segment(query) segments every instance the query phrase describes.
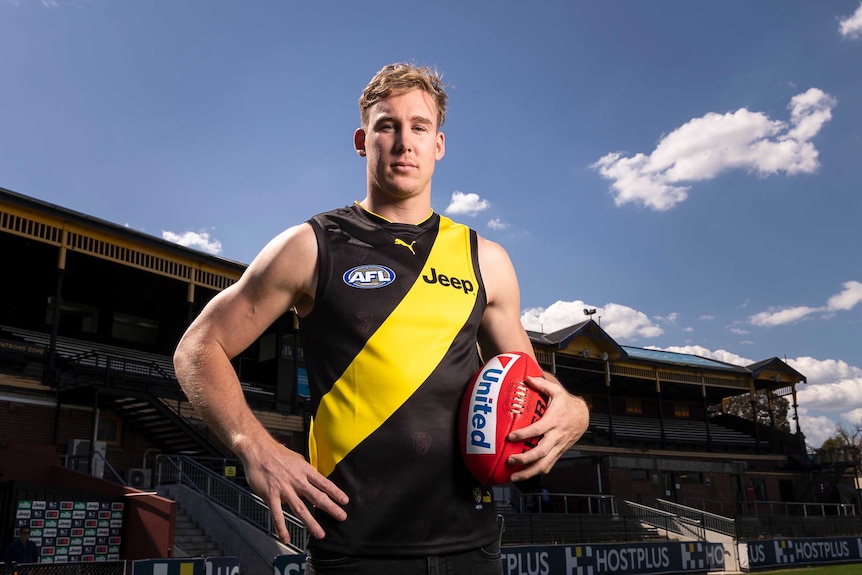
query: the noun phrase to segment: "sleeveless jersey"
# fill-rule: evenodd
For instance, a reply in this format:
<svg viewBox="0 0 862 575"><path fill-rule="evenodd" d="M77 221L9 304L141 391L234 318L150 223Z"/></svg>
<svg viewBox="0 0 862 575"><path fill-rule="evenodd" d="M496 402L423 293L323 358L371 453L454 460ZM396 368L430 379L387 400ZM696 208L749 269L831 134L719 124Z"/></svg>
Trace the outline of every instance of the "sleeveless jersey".
<svg viewBox="0 0 862 575"><path fill-rule="evenodd" d="M415 556L454 553L486 545L498 539L494 505L489 492L472 479L461 458L457 430L459 404L468 382L481 365L476 336L487 299L478 264L476 232L435 213L418 225L392 223L355 205L315 216L309 221L318 241L319 277L313 310L301 322L313 413L309 444L310 462L348 494L347 521L337 522L324 512L315 513L327 536L309 543L310 548L355 555Z"/></svg>

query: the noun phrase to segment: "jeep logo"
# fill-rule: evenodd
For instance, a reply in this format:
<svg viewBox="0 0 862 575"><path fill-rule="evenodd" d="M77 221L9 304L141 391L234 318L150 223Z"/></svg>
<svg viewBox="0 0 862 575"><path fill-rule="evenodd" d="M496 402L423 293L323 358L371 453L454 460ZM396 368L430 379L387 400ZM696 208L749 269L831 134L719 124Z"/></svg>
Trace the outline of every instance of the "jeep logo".
<svg viewBox="0 0 862 575"><path fill-rule="evenodd" d="M443 274L438 274L435 268L431 268L431 277L424 275L422 277L425 282L431 284L439 283L442 286L454 287L452 288L463 290L465 294L471 294L474 290L474 286L470 280L449 277Z"/></svg>

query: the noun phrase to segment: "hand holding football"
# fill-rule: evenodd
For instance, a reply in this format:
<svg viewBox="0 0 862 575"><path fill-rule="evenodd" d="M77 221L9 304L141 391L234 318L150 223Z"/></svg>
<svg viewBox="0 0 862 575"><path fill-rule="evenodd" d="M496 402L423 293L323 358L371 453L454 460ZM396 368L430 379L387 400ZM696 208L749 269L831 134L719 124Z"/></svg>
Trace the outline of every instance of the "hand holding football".
<svg viewBox="0 0 862 575"><path fill-rule="evenodd" d="M548 397L526 384L526 378L530 376L543 377L543 370L530 356L522 352L501 353L488 360L474 376L467 388L461 402L459 417L459 439L463 457L468 469L479 482L486 486L500 485L508 482L512 474L524 467L519 465L510 465L506 462L511 455L522 453L535 447L541 437L535 437L513 442L508 440L509 433L527 426L541 418L547 407Z"/></svg>

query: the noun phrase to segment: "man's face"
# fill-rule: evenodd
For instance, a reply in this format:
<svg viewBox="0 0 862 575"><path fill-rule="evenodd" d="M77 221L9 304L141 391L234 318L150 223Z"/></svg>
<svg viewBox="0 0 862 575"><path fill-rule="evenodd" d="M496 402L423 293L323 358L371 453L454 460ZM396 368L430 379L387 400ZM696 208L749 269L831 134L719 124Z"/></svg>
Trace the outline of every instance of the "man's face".
<svg viewBox="0 0 862 575"><path fill-rule="evenodd" d="M393 94L371 106L368 111L368 125L356 131L354 142L358 152L367 158L367 167L369 182L369 190L389 195L397 199L405 199L430 191L431 181L436 161L443 157L445 150L443 133L437 130L437 108L431 96L423 90L415 89Z"/></svg>
<svg viewBox="0 0 862 575"><path fill-rule="evenodd" d="M30 529L28 528L22 528L20 531L20 539L24 542L25 542L29 539L30 535Z"/></svg>

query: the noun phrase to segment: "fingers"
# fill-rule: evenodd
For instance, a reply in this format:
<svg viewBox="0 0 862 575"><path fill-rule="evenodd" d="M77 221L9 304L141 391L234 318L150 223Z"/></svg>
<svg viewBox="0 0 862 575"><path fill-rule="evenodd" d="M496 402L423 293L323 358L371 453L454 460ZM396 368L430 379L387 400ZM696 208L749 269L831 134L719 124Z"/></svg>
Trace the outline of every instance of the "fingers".
<svg viewBox="0 0 862 575"><path fill-rule="evenodd" d="M315 491L311 491L307 497L310 503L326 512L334 518L340 521L345 520L347 516L342 506L346 505L349 501L348 496L332 482L318 473L312 475L308 477L310 486L315 488Z"/></svg>
<svg viewBox="0 0 862 575"><path fill-rule="evenodd" d="M325 531L315 519L311 509L305 502L327 513L337 520L342 521L348 516L342 506L347 504L349 500L346 494L331 481L324 477L311 466L306 464L303 468L304 474L298 478L293 476L293 483L282 488L281 495L296 517L304 524L311 535L317 539L324 539Z"/></svg>
<svg viewBox="0 0 862 575"><path fill-rule="evenodd" d="M346 512L343 508L349 500L346 494L331 481L322 475L299 454L279 446L275 449L256 453L257 458L248 458L244 463L250 485L270 508L275 532L282 542L289 543L291 539L285 519L282 504L286 505L294 516L303 523L310 534L317 539L325 538L325 531L315 519L312 507L317 508L340 521L346 519Z"/></svg>
<svg viewBox="0 0 862 575"><path fill-rule="evenodd" d="M525 466L512 475L512 481L520 481L541 474L548 474L555 463L571 444L560 435L551 432L543 437L536 447L526 452L509 457L507 463L514 466Z"/></svg>
<svg viewBox="0 0 862 575"><path fill-rule="evenodd" d="M559 383L552 382L542 377L532 376L527 376L525 381L532 387L550 397L561 391L568 393Z"/></svg>
<svg viewBox="0 0 862 575"><path fill-rule="evenodd" d="M298 497L294 494L288 494L286 502L293 514L303 523L310 535L316 539L323 539L325 536L325 531L315 519L309 507ZM281 516L281 522L284 523L283 514L281 511L281 504L276 507L271 507L274 516L278 515Z"/></svg>
<svg viewBox="0 0 862 575"><path fill-rule="evenodd" d="M530 425L509 434L508 439L514 442L536 437L542 437L535 448L524 453L511 456L507 461L511 465L525 466L511 476L513 481L520 481L541 474L547 474L556 462L585 432L589 424L589 413L585 401L569 393L561 384L538 377L527 377L527 383L533 388L547 395L549 399L547 410L541 418Z"/></svg>
<svg viewBox="0 0 862 575"><path fill-rule="evenodd" d="M266 502L270 508L276 533L279 539L285 544L289 544L291 540L289 532L287 528L283 513L281 513L281 507L280 503L273 500Z"/></svg>
<svg viewBox="0 0 862 575"><path fill-rule="evenodd" d="M533 437L542 436L552 429L562 425L564 429L567 425L567 420L570 416L564 413L566 407L566 403L573 399L579 399L571 395L561 384L538 377L528 376L525 382L548 397L548 406L544 415L539 419L528 426L511 432L508 437L510 441L518 441Z"/></svg>

